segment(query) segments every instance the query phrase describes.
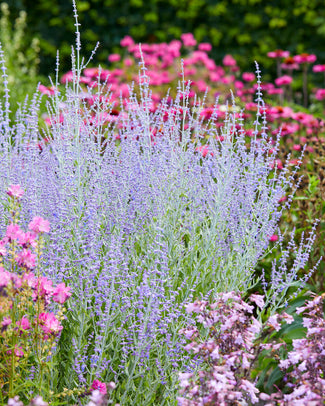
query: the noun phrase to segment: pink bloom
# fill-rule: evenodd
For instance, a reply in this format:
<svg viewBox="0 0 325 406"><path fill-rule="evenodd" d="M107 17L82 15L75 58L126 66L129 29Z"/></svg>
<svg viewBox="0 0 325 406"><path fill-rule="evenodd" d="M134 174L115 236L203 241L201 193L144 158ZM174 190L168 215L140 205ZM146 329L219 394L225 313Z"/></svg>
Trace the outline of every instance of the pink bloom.
<svg viewBox="0 0 325 406"><path fill-rule="evenodd" d="M256 393L259 393L259 391L255 386L255 385L247 380L243 379L241 381L241 388L246 392L249 394L251 401L253 404L258 402L259 401L257 397L256 398Z"/></svg>
<svg viewBox="0 0 325 406"><path fill-rule="evenodd" d="M10 239L11 240L17 240L22 236L23 232L20 228L19 225L11 223L7 228L6 233L6 237Z"/></svg>
<svg viewBox="0 0 325 406"><path fill-rule="evenodd" d="M303 53L299 55L297 55L293 57L295 62L299 64L307 63L311 63L315 62L317 58L314 54Z"/></svg>
<svg viewBox="0 0 325 406"><path fill-rule="evenodd" d="M232 56L228 54L227 56L226 54L222 61L224 66L234 66L236 65L236 61Z"/></svg>
<svg viewBox="0 0 325 406"><path fill-rule="evenodd" d="M36 261L36 254L33 254L30 250L26 249L23 249L17 256L16 260L19 265L30 269L35 267Z"/></svg>
<svg viewBox="0 0 325 406"><path fill-rule="evenodd" d="M45 94L49 96L55 94L55 89L52 87L47 87L41 84L40 83L38 90L39 88L40 93Z"/></svg>
<svg viewBox="0 0 325 406"><path fill-rule="evenodd" d="M300 151L302 149L301 145L297 144L296 144L293 146L293 150L298 151Z"/></svg>
<svg viewBox="0 0 325 406"><path fill-rule="evenodd" d="M21 186L17 184L18 185L10 185L6 193L11 197L17 197L18 199L22 197L24 193L24 191L21 187Z"/></svg>
<svg viewBox="0 0 325 406"><path fill-rule="evenodd" d="M273 328L277 331L279 331L281 327L281 326L278 322L278 316L279 316L277 313L276 315L269 317L268 322L267 320L267 325Z"/></svg>
<svg viewBox="0 0 325 406"><path fill-rule="evenodd" d="M130 58L125 58L123 62L125 66L126 66L128 67L133 65L134 63L134 61Z"/></svg>
<svg viewBox="0 0 325 406"><path fill-rule="evenodd" d="M0 255L4 256L4 254L5 256L7 252L6 247L7 242L8 242L6 238L2 239L4 240L0 240Z"/></svg>
<svg viewBox="0 0 325 406"><path fill-rule="evenodd" d="M275 80L275 84L278 86L281 86L291 84L293 80L291 76L287 75L285 75L280 77Z"/></svg>
<svg viewBox="0 0 325 406"><path fill-rule="evenodd" d="M24 351L23 353L22 347L17 347L17 346L16 344L14 352L16 356L16 357L20 358L24 356ZM13 351L9 350L7 352L10 356L12 352Z"/></svg>
<svg viewBox="0 0 325 406"><path fill-rule="evenodd" d="M197 42L194 37L192 33L186 33L181 35L181 38L185 47L191 47L195 46Z"/></svg>
<svg viewBox="0 0 325 406"><path fill-rule="evenodd" d="M50 224L48 220L45 220L41 217L36 216L33 219L29 224L28 228L36 233L49 232L50 228Z"/></svg>
<svg viewBox="0 0 325 406"><path fill-rule="evenodd" d="M251 294L250 296L250 300L254 302L258 306L259 306L262 310L265 305L264 299L262 295L255 294Z"/></svg>
<svg viewBox="0 0 325 406"><path fill-rule="evenodd" d="M42 331L46 334L58 334L63 328L63 327L57 319L53 313L41 313L39 316L39 320L41 324Z"/></svg>
<svg viewBox="0 0 325 406"><path fill-rule="evenodd" d="M98 391L102 394L106 394L107 392L106 384L102 382L98 381L100 380L95 379L92 384L91 389L96 390L100 390Z"/></svg>
<svg viewBox="0 0 325 406"><path fill-rule="evenodd" d="M132 46L135 44L133 39L131 38L133 37L131 37L127 35L128 36L126 36L120 41L120 45L123 47L127 47Z"/></svg>
<svg viewBox="0 0 325 406"><path fill-rule="evenodd" d="M109 62L116 62L120 61L121 57L119 54L110 54L108 57Z"/></svg>
<svg viewBox="0 0 325 406"><path fill-rule="evenodd" d="M270 58L285 58L289 57L289 51L277 50L267 53L267 56Z"/></svg>
<svg viewBox="0 0 325 406"><path fill-rule="evenodd" d="M199 50L208 52L211 51L212 47L213 46L209 43L200 43L198 46L198 48Z"/></svg>
<svg viewBox="0 0 325 406"><path fill-rule="evenodd" d="M200 146L196 148L196 151L200 152L202 155L204 159L209 153L213 156L213 153L209 151L209 150L208 146L204 145L202 146Z"/></svg>
<svg viewBox="0 0 325 406"><path fill-rule="evenodd" d="M37 280L35 288L36 288L39 283L39 290L41 295L43 296L47 296L52 295L53 291L52 281L43 276Z"/></svg>
<svg viewBox="0 0 325 406"><path fill-rule="evenodd" d="M65 84L67 82L72 82L73 80L73 73L74 72L70 71L66 73L61 77L60 83Z"/></svg>
<svg viewBox="0 0 325 406"><path fill-rule="evenodd" d="M250 82L255 80L255 75L252 73L248 72L244 72L242 75L242 79L247 82Z"/></svg>
<svg viewBox="0 0 325 406"><path fill-rule="evenodd" d="M325 64L321 65L314 65L312 69L314 73L315 72L325 72Z"/></svg>
<svg viewBox="0 0 325 406"><path fill-rule="evenodd" d="M58 303L63 304L71 295L70 290L71 288L70 287L66 287L64 282L58 284L56 288L54 289L53 294L53 300Z"/></svg>
<svg viewBox="0 0 325 406"><path fill-rule="evenodd" d="M276 234L273 235L269 237L269 241L274 242L276 242L278 239L278 235L274 235Z"/></svg>
<svg viewBox="0 0 325 406"><path fill-rule="evenodd" d="M325 89L317 89L315 96L316 99L320 101L325 99Z"/></svg>
<svg viewBox="0 0 325 406"><path fill-rule="evenodd" d="M0 268L0 287L6 287L10 281L11 279L11 274L3 269L4 268Z"/></svg>
<svg viewBox="0 0 325 406"><path fill-rule="evenodd" d="M35 248L36 246L36 234L29 232L25 232L27 233L22 233L19 237L18 241L20 245L25 246L29 246L29 245Z"/></svg>
<svg viewBox="0 0 325 406"><path fill-rule="evenodd" d="M30 323L27 317L24 316L21 320L16 322L17 326L22 330L27 330L31 328Z"/></svg>
<svg viewBox="0 0 325 406"><path fill-rule="evenodd" d="M8 317L4 317L2 323L1 321L1 326L4 327L5 327L11 324L12 322L12 320Z"/></svg>

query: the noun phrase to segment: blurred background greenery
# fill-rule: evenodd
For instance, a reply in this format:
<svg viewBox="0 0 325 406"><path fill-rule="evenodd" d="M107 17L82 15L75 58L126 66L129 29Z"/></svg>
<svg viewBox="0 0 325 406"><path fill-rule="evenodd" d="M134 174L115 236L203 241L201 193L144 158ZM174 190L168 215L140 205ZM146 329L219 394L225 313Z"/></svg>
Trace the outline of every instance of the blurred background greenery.
<svg viewBox="0 0 325 406"><path fill-rule="evenodd" d="M273 75L275 71L274 62L266 57L267 52L277 49L289 50L292 54L305 52L317 54L318 63L325 63L325 9L323 0L181 0L77 0L84 53L90 53L98 40L101 44L94 61L97 64L106 61L109 53L122 51L118 43L126 35L132 36L136 42L144 43L167 42L173 39L178 39L182 33L192 32L198 42L210 42L213 47L211 54L218 64L225 54L232 54L237 60L243 70L254 71L254 60L259 62L264 71ZM10 20L13 25L22 9L27 13L25 36L25 42L30 45L33 37L39 39L39 74L46 76L53 74L57 49L60 49L61 73L70 70L71 46L74 42L74 23L71 0L6 0L10 10Z"/></svg>

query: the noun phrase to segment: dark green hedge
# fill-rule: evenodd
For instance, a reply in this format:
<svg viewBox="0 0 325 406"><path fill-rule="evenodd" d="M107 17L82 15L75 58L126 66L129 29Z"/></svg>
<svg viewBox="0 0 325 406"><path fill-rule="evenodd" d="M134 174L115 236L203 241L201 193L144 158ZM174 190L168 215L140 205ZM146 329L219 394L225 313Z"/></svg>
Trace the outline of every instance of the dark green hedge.
<svg viewBox="0 0 325 406"><path fill-rule="evenodd" d="M81 29L84 54L88 54L99 40L101 44L96 57L95 63L106 61L108 53L120 51L119 40L129 33L137 42L163 42L178 38L185 32L193 32L198 41L210 42L213 46L212 56L218 61L227 53L234 55L245 70L254 70L253 60L257 60L264 70L274 64L266 56L267 52L276 49L287 49L293 53L308 52L317 54L319 63L325 63L325 13L324 0L279 0L275 1L255 0L78 0L77 4ZM60 49L62 72L70 69L70 48L74 41L74 22L71 2L67 0L6 0L14 15L20 9L24 9L28 12L29 29L33 35L39 35L42 49L41 62L41 74L53 73L56 51Z"/></svg>

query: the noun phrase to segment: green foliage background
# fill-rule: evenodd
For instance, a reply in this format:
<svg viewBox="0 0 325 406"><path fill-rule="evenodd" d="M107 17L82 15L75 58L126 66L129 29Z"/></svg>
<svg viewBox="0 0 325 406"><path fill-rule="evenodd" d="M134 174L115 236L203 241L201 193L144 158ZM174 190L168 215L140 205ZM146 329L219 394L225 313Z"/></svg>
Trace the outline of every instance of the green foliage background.
<svg viewBox="0 0 325 406"><path fill-rule="evenodd" d="M109 52L120 52L119 42L126 34L130 35L138 42L162 42L171 40L186 32L192 32L198 41L209 42L213 45L212 57L218 62L227 53L234 55L243 69L251 71L254 67L254 60L258 61L264 70L270 69L272 74L275 64L266 57L267 52L276 49L286 49L294 53L308 52L317 54L319 63L325 63L325 9L323 0L163 0L77 0L83 45L84 51L90 52L99 40L101 44L96 56L96 64L106 61ZM28 17L28 32L33 36L38 36L40 40L41 54L40 72L45 75L52 73L57 49L60 49L61 70L66 71L70 69L71 46L74 42L74 22L71 0L7 0L14 19L21 9L26 10Z"/></svg>

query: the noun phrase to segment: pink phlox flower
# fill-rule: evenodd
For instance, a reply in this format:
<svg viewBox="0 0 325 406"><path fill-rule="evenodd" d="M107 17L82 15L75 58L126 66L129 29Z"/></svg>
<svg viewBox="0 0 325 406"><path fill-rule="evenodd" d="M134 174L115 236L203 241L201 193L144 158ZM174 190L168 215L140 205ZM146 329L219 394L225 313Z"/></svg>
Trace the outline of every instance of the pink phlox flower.
<svg viewBox="0 0 325 406"><path fill-rule="evenodd" d="M23 249L23 251L22 251L17 255L16 260L19 265L30 269L34 268L36 263L36 254L34 254L28 249Z"/></svg>
<svg viewBox="0 0 325 406"><path fill-rule="evenodd" d="M63 327L57 319L53 313L44 313L44 312L39 315L39 320L41 324L42 331L46 334L58 334L63 328Z"/></svg>
<svg viewBox="0 0 325 406"><path fill-rule="evenodd" d="M21 320L16 322L17 326L21 329L19 330L27 330L31 328L30 323L27 317L25 316L23 316Z"/></svg>
<svg viewBox="0 0 325 406"><path fill-rule="evenodd" d="M100 380L95 379L92 384L91 389L98 390L102 394L106 394L107 392L107 388L105 383L98 381Z"/></svg>
<svg viewBox="0 0 325 406"><path fill-rule="evenodd" d="M58 303L63 304L71 295L70 290L71 288L66 286L64 282L62 282L55 287L53 293L53 300Z"/></svg>
<svg viewBox="0 0 325 406"><path fill-rule="evenodd" d="M15 197L19 199L23 196L24 192L24 191L19 184L15 184L17 185L10 185L6 193L11 197Z"/></svg>
<svg viewBox="0 0 325 406"><path fill-rule="evenodd" d="M14 224L12 223L7 227L6 232L6 237L11 240L17 240L22 237L23 232L18 224Z"/></svg>
<svg viewBox="0 0 325 406"><path fill-rule="evenodd" d="M36 233L40 233L44 232L48 233L50 229L50 225L49 221L42 218L43 217L35 216L32 221L29 223L28 228L32 231Z"/></svg>
<svg viewBox="0 0 325 406"><path fill-rule="evenodd" d="M278 235L274 235L276 234L269 236L269 241L274 242L278 241L279 238Z"/></svg>

